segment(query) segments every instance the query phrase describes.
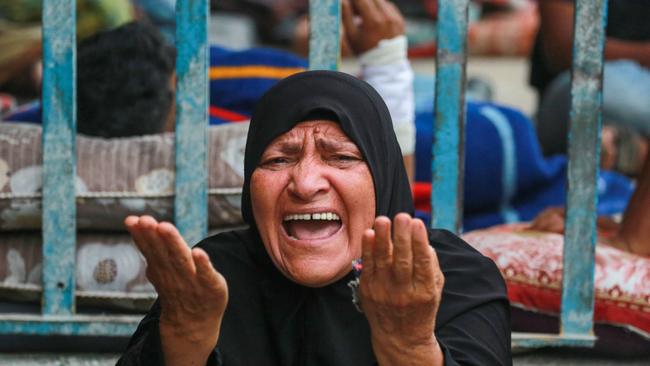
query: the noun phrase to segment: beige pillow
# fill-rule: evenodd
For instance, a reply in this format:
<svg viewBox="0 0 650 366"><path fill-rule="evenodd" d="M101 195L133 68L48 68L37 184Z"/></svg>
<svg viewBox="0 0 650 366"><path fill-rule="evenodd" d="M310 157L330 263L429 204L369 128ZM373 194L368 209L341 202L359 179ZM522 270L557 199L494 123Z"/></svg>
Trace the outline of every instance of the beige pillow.
<svg viewBox="0 0 650 366"><path fill-rule="evenodd" d="M128 235L122 234L79 234L77 239L75 276L77 303L81 305L97 305L135 310L146 310L156 298L155 290L147 280L145 275L146 265L144 258L139 252ZM25 232L23 233L3 233L0 239L0 298L35 302L40 299L42 287L42 253L40 232Z"/></svg>
<svg viewBox="0 0 650 366"><path fill-rule="evenodd" d="M81 136L77 137L77 227L81 229L102 230L123 230L123 219L130 214L150 214L160 220L172 221L173 211L174 164L174 134L166 134L113 139L92 138ZM23 123L0 123L0 231L33 229L41 229L41 185L42 179L41 126ZM220 228L241 225L240 200L243 181L243 159L248 123L237 123L210 127L208 157L209 166L208 193L209 227Z"/></svg>

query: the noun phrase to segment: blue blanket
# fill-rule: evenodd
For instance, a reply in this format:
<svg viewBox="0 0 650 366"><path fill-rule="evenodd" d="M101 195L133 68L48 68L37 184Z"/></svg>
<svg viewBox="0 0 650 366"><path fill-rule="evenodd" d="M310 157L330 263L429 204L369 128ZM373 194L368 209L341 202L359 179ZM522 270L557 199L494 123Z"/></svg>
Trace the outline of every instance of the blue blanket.
<svg viewBox="0 0 650 366"><path fill-rule="evenodd" d="M543 156L531 121L519 111L498 104L470 100L467 104L466 146L464 190L464 211L463 230L470 230L507 222L528 221L535 217L540 211L549 206L563 206L565 201L567 161L566 156L560 155L547 158ZM416 99L416 127L417 131L416 154L416 182L431 182L431 154L434 78L420 75L416 77L415 87ZM603 170L597 183L599 215L613 215L623 211L633 190L632 181L619 174ZM418 212L419 217L429 220L429 212Z"/></svg>

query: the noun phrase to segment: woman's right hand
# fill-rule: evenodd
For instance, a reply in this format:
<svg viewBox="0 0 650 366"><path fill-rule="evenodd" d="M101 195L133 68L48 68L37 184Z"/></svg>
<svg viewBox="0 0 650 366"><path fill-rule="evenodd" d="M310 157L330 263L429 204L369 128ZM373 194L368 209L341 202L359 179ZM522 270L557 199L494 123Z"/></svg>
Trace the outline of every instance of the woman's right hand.
<svg viewBox="0 0 650 366"><path fill-rule="evenodd" d="M166 222L157 222L152 216L130 216L125 219L125 224L139 250L145 256L147 263L146 275L157 291L161 308L160 323L160 334L166 365L175 365L204 364L217 343L222 319L228 299L228 288L224 277L214 269L207 254L201 248L190 249L174 225Z"/></svg>

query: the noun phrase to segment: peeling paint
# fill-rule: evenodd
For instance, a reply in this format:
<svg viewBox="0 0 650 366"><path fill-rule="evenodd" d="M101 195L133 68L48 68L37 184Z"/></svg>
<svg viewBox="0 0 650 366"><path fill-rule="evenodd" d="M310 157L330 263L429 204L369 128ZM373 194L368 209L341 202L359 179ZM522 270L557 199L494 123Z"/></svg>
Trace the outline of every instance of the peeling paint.
<svg viewBox="0 0 650 366"><path fill-rule="evenodd" d="M208 86L208 55L207 46L208 2L204 0L179 0L177 4L176 32L177 46L177 90L176 101L177 105L175 142L176 146L175 154L176 164L174 214L175 223L188 244L192 245L207 236L207 168Z"/></svg>
<svg viewBox="0 0 650 366"><path fill-rule="evenodd" d="M338 70L340 50L340 0L310 0L310 30L309 53L309 70Z"/></svg>
<svg viewBox="0 0 650 366"><path fill-rule="evenodd" d="M571 122L569 134L569 161L567 177L567 218L565 234L561 326L562 334L592 334L594 297L594 269L596 234L597 179L599 172L603 57L607 1L577 0L576 5L575 29L571 100Z"/></svg>
<svg viewBox="0 0 650 366"><path fill-rule="evenodd" d="M44 0L43 5L43 52L45 60L43 74L43 189L42 213L43 257L43 300L42 311L44 315L59 314L73 314L75 305L74 296L75 283L74 279L76 228L75 188L76 152L75 142L76 126L75 52L76 48L76 4L74 0Z"/></svg>
<svg viewBox="0 0 650 366"><path fill-rule="evenodd" d="M552 346L587 347L591 347L595 344L596 338L594 335L573 334L560 334L528 333L512 332L512 347L533 348L539 348Z"/></svg>
<svg viewBox="0 0 650 366"><path fill-rule="evenodd" d="M67 316L51 316L45 317L33 315L0 314L0 334L21 334L44 335L56 334L63 335L114 336L130 336L135 330L142 316L106 316L102 315L94 316L83 315Z"/></svg>
<svg viewBox="0 0 650 366"><path fill-rule="evenodd" d="M464 95L467 41L468 0L450 0L439 2L439 10L437 37L436 75L434 114L434 133L432 165L432 189L431 202L432 212L431 225L435 228L442 228L455 232L459 232L462 213L462 185L464 165L464 136L465 116Z"/></svg>

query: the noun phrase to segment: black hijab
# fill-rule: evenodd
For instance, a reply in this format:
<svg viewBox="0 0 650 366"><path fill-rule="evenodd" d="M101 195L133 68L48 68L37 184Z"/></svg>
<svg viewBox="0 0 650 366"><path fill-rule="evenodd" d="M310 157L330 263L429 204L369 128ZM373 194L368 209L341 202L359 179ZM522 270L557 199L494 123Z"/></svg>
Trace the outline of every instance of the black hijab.
<svg viewBox="0 0 650 366"><path fill-rule="evenodd" d="M376 214L391 217L402 211L413 214L414 209L410 187L388 109L380 95L367 83L345 73L329 71L308 71L285 78L269 90L258 103L250 123L245 153L245 174L242 198L242 215L251 228L241 239L262 270L255 278L261 285L260 311L264 314L263 327L244 335L241 329L242 322L251 323L250 319L260 320L251 302L239 305L247 308L246 314L232 324L237 340L258 338L261 358L248 359L254 363L285 365L368 365L376 363L370 340L370 332L366 318L353 307L350 290L346 284L354 278L352 272L339 281L321 288L308 288L297 284L282 275L271 261L256 230L250 197L250 179L266 147L277 137L290 130L300 122L319 119L333 120L339 123L343 131L359 148L371 172L376 196ZM497 353L478 356L472 353L485 345L471 345L466 336L469 330L481 334L479 322L472 320L463 325L458 319L468 310L496 300L502 302L478 316L482 319L496 317L509 318L504 284L494 264L449 232L432 230L429 237L437 252L446 277L446 285L438 315L436 328L447 359L445 364L455 364L454 357L477 364L499 364ZM505 321L495 323L502 338L496 336L492 327L484 337L499 345L494 347L509 351L510 339L509 323ZM229 365L236 361L226 355L226 348L236 349L235 342L228 347L225 340L219 342L223 347L224 364ZM508 364L510 352L504 352L507 356L501 360Z"/></svg>
<svg viewBox="0 0 650 366"><path fill-rule="evenodd" d="M401 151L394 133L391 119L388 109L379 94L367 83L345 73L329 71L310 71L299 73L282 80L268 91L258 103L251 120L248 135L245 154L245 173L242 200L242 213L245 221L251 226L255 225L251 208L250 195L250 179L264 151L273 139L292 129L295 125L306 120L321 119L332 119L339 123L344 133L357 145L364 157L373 177L376 199L376 214L391 217L400 212L413 213L414 209L409 183L403 163Z"/></svg>
<svg viewBox="0 0 650 366"><path fill-rule="evenodd" d="M217 347L208 361L208 365L272 365L276 366L337 365L363 366L376 364L367 319L353 305L348 282L354 279L352 271L336 282L319 288L301 286L287 278L276 268L266 251L255 225L250 198L250 180L263 152L272 140L304 120L325 119L338 121L342 129L357 145L369 166L375 186L377 214L391 217L400 212L414 212L409 185L387 107L374 89L364 82L343 73L326 71L309 71L286 78L268 91L260 101L251 121L245 153L245 180L242 199L242 213L250 229L217 234L197 244L207 252L214 266L226 279L230 292ZM437 254L446 281L436 321L436 335L445 355L445 364L499 365L510 364L509 315L504 283L495 265L454 235L446 231L430 230L429 239ZM140 325L120 363L124 365L156 364L162 361L158 330L159 306L155 305Z"/></svg>

